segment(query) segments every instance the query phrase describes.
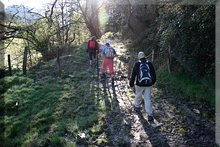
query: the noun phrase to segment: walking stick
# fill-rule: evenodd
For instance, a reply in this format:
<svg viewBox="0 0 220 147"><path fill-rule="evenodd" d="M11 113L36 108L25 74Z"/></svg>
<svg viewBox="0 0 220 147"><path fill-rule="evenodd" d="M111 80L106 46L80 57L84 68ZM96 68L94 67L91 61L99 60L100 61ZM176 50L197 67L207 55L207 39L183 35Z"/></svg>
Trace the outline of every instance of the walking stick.
<svg viewBox="0 0 220 147"><path fill-rule="evenodd" d="M98 55L99 55L97 50L97 71L98 81L99 79L99 63L98 58L99 60Z"/></svg>

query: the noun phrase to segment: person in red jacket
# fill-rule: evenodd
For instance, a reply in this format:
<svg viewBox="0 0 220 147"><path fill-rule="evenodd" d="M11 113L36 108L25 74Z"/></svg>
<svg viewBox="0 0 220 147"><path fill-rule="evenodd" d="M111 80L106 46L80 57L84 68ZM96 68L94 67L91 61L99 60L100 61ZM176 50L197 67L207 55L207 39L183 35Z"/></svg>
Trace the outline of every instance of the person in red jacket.
<svg viewBox="0 0 220 147"><path fill-rule="evenodd" d="M89 53L90 64L92 67L93 62L94 64L95 62L96 57L99 52L99 46L96 40L96 38L94 35L88 42L87 52Z"/></svg>

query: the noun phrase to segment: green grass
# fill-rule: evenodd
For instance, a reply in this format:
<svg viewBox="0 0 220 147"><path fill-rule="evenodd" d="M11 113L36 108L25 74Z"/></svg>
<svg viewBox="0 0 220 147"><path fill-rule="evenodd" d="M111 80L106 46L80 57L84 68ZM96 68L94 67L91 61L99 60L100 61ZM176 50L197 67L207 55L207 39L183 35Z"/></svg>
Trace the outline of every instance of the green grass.
<svg viewBox="0 0 220 147"><path fill-rule="evenodd" d="M180 98L191 99L198 101L204 100L208 102L213 106L215 106L215 86L214 81L210 78L206 78L200 79L194 78L184 73L167 73L169 72L163 69L158 69L157 72L157 82L160 87L165 88L170 92L176 96Z"/></svg>
<svg viewBox="0 0 220 147"><path fill-rule="evenodd" d="M101 136L106 136L103 132L104 122L108 109L105 104L101 90L90 82L95 79L89 76L92 73L84 73L86 66L82 64L77 75L73 75L69 77L62 78L48 77L43 81L39 81L26 77L20 76L6 77L0 80L0 91L2 94L0 98L0 110L4 110L4 114L0 119L0 125L3 126L0 130L0 146L67 146L65 145L74 146L72 142L76 143L91 144L95 142L100 143L100 137L104 140L102 143L107 143L106 138L103 139ZM81 51L77 51L76 57L72 60L85 61L85 56ZM85 133L85 138L79 137L79 133Z"/></svg>

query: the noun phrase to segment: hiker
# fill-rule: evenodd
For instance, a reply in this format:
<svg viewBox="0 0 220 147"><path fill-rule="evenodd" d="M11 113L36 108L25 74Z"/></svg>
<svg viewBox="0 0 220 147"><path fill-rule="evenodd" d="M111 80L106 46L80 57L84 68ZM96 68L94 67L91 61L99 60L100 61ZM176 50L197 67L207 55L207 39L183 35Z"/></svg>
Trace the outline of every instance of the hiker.
<svg viewBox="0 0 220 147"><path fill-rule="evenodd" d="M102 73L101 78L103 81L106 77L107 70L107 66L110 72L111 78L113 78L114 74L115 74L113 66L113 60L115 56L116 58L116 53L115 49L111 47L109 43L106 43L104 47L102 49L101 53L103 61L102 62Z"/></svg>
<svg viewBox="0 0 220 147"><path fill-rule="evenodd" d="M142 99L142 95L144 95L144 99L145 109L147 113L148 120L149 122L153 122L154 121L153 114L151 98L151 87L156 81L156 76L154 68L151 62L146 59L144 52L140 52L139 51L138 56L139 61L134 64L136 65L134 65L131 77L129 84L132 89L134 86L134 81L135 83L135 91L134 110L136 112L140 112L140 106ZM135 81L136 79L136 83Z"/></svg>
<svg viewBox="0 0 220 147"><path fill-rule="evenodd" d="M96 40L96 38L94 35L88 42L87 53L89 53L90 65L91 67L95 61L96 57L96 56L99 52L99 48L98 44Z"/></svg>

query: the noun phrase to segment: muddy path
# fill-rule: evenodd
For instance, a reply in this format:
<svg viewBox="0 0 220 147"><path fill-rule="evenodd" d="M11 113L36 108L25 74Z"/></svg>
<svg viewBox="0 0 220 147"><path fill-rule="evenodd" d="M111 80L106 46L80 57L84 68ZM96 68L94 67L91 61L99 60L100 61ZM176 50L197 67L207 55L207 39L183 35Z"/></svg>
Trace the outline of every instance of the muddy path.
<svg viewBox="0 0 220 147"><path fill-rule="evenodd" d="M110 78L105 82L99 82L99 86L105 94L105 100L110 109L110 113L105 121L106 125L105 130L108 136L109 142L109 146L163 146L165 147L170 146L174 147L179 146L200 146L210 147L215 146L215 125L214 120L210 120L200 113L209 111L209 108L200 108L201 104L197 104L179 99L174 97L167 92L162 90L156 85L153 86L152 91L152 100L155 119L160 123L162 123L162 126L157 128L153 128L148 124L146 113L143 107L144 104L142 103L141 113L135 113L133 109L134 91L129 88L127 74L129 62L126 56L128 53L124 44L120 42L120 39L111 39L111 45L116 49L118 56L115 60L116 79L112 82ZM102 43L106 40L103 38Z"/></svg>

